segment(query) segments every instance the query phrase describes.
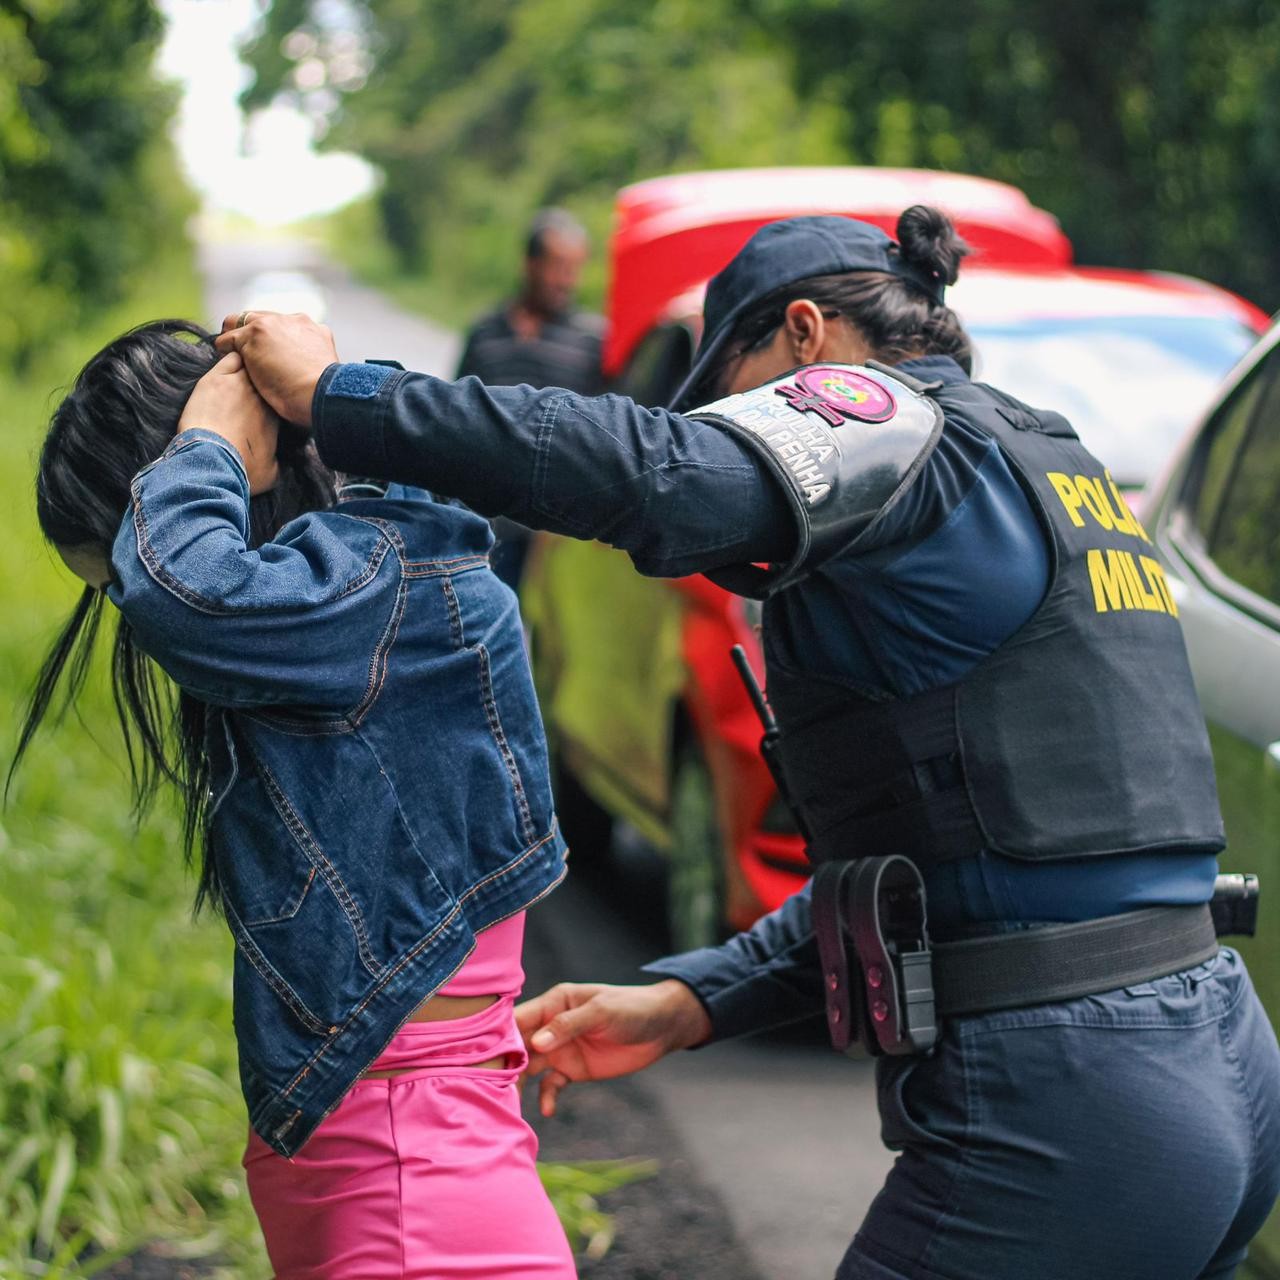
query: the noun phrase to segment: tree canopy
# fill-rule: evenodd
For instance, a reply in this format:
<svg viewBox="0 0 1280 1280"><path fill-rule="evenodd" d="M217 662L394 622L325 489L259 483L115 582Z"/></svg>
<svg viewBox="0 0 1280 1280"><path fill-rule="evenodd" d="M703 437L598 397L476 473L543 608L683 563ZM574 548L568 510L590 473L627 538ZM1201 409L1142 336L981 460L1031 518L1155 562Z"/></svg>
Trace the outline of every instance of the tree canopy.
<svg viewBox="0 0 1280 1280"><path fill-rule="evenodd" d="M1280 6L1261 0L1073 0L1053 5L1005 0L754 0L750 7L791 49L796 76L813 94L840 102L843 142L851 158L878 164L917 164L972 172L1018 184L1037 203L1059 215L1083 262L1187 271L1220 282L1269 307L1280 305L1280 118L1274 105L1280 85Z"/></svg>
<svg viewBox="0 0 1280 1280"><path fill-rule="evenodd" d="M261 105L283 90L305 103L318 97L330 145L352 149L379 166L386 178L378 198L385 232L408 265L435 272L465 272L477 294L500 288L509 279L524 222L541 203L568 203L600 232L615 188L643 176L679 169L785 161L822 162L840 153L837 113L800 103L782 61L760 24L725 22L725 0L476 0L462 7L447 0L371 0L352 9L367 74L345 82L327 70L344 59L351 30L325 25L333 6L308 0L277 0L260 35L244 53L256 76L245 105Z"/></svg>
<svg viewBox="0 0 1280 1280"><path fill-rule="evenodd" d="M157 79L151 67L164 27L153 0L0 0L0 299L0 363L21 362L52 335L120 296L131 274L177 234L192 206L166 134L177 95Z"/></svg>
<svg viewBox="0 0 1280 1280"><path fill-rule="evenodd" d="M615 187L663 171L769 163L868 163L946 168L1009 180L1060 217L1083 261L1183 270L1228 284L1265 305L1280 304L1280 120L1272 105L1280 83L1280 8L1264 0L1074 0L1069 4L1026 5L1016 0L473 0L465 6L439 0L275 0L244 56L255 75L244 101L254 107L287 92L312 107L331 145L355 149L386 175L379 199L385 232L408 265L449 270L461 259L481 287L492 284L494 233L515 245L518 226L539 203L570 202L599 224Z"/></svg>

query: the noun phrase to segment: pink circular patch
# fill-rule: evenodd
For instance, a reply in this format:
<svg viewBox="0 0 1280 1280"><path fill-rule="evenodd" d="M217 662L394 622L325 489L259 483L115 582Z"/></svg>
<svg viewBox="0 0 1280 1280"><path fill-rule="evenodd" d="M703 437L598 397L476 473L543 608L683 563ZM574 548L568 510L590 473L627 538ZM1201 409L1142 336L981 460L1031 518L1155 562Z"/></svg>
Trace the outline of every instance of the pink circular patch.
<svg viewBox="0 0 1280 1280"><path fill-rule="evenodd" d="M896 403L890 392L879 383L861 374L845 369L827 366L814 366L803 370L797 375L796 382L804 392L829 404L844 416L872 423L882 422L893 416L896 410Z"/></svg>

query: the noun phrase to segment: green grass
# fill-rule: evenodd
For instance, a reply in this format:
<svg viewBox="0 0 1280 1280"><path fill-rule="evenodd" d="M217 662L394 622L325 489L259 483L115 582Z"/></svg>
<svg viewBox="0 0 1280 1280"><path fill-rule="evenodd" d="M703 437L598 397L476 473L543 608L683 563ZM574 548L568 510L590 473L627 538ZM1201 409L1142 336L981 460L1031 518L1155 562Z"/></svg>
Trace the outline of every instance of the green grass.
<svg viewBox="0 0 1280 1280"><path fill-rule="evenodd" d="M587 1161L539 1164L539 1170L544 1187L554 1206L574 1250L592 1260L599 1259L607 1253L614 1240L615 1228L613 1218L601 1210L597 1198L612 1190L655 1175L658 1170L658 1162L631 1160L596 1160Z"/></svg>
<svg viewBox="0 0 1280 1280"><path fill-rule="evenodd" d="M239 1164L247 1131L231 1023L231 941L216 918L191 921L192 881L183 867L176 811L164 803L140 828L131 816L127 779L104 671L100 665L76 712L36 740L0 819L0 1276L86 1276L144 1244L159 1241L177 1257L215 1257L239 1280L270 1274ZM33 490L36 454L52 409L85 360L128 326L161 316L200 315L200 287L188 256L159 263L127 303L52 349L22 379L0 372L0 534L7 548L0 583L0 692L10 716L0 740L6 769L27 691L47 647L77 598L78 584L44 545L35 524ZM596 1257L609 1247L613 1226L595 1198L652 1170L639 1162L601 1162L587 1166L545 1165L543 1177L575 1246Z"/></svg>
<svg viewBox="0 0 1280 1280"><path fill-rule="evenodd" d="M110 1256L154 1239L170 1240L179 1254L221 1254L239 1277L267 1274L238 1164L246 1132L230 1020L230 941L217 921L190 921L191 884L182 864L175 813L165 805L139 829L130 815L127 783L106 685L99 669L76 715L39 739L20 772L0 824L0 1272L7 1276L89 1274L74 1261L87 1245ZM84 360L125 327L160 315L199 315L200 290L186 255L156 265L128 302L46 353L21 380L0 372L0 521L7 554L0 590L0 683L11 718L3 738L6 765L27 690L48 643L75 600L78 585L42 544L33 515L34 458L51 409Z"/></svg>

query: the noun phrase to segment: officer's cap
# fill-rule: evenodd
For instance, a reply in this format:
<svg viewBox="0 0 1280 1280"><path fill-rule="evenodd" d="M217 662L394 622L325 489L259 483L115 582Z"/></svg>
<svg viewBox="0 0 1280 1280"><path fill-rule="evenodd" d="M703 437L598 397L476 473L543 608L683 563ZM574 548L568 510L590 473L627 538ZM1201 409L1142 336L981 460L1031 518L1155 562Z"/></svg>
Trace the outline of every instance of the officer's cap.
<svg viewBox="0 0 1280 1280"><path fill-rule="evenodd" d="M859 271L885 272L914 283L937 302L942 303L944 283L921 266L903 260L898 244L887 233L871 224L843 216L823 215L791 218L771 223L758 230L726 267L709 282L704 305L704 332L690 372L673 397L670 405L677 410L690 408L688 401L718 357L741 316L758 301L783 286L808 278Z"/></svg>

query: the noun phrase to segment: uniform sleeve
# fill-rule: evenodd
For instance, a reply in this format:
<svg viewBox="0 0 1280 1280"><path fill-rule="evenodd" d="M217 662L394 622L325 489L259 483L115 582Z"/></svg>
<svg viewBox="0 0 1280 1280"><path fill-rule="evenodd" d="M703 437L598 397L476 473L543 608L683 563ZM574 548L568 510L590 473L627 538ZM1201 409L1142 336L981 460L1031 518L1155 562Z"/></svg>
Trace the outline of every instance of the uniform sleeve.
<svg viewBox="0 0 1280 1280"><path fill-rule="evenodd" d="M901 549L919 543L934 534L952 519L964 519L963 509L982 484L984 471L991 472L993 461L1010 480L1001 490L1001 495L1009 491L1009 505L1018 510L1031 511L993 441L962 422L949 417L946 429L918 474L893 505L875 521L858 542L858 556L864 557L887 548Z"/></svg>
<svg viewBox="0 0 1280 1280"><path fill-rule="evenodd" d="M761 918L753 927L722 944L660 959L645 967L645 971L685 982L704 1005L712 1024L714 1039L724 1039L792 1022L824 1012L821 967L811 921L811 881L773 912Z"/></svg>
<svg viewBox="0 0 1280 1280"><path fill-rule="evenodd" d="M323 458L334 468L415 484L456 497L483 515L508 517L528 527L609 543L628 552L641 573L657 576L680 576L726 566L788 559L798 537L797 517L791 513L780 484L756 456L721 429L615 396L584 397L559 389L487 386L472 377L453 382L376 365L333 365L321 376L313 404L314 435Z"/></svg>

